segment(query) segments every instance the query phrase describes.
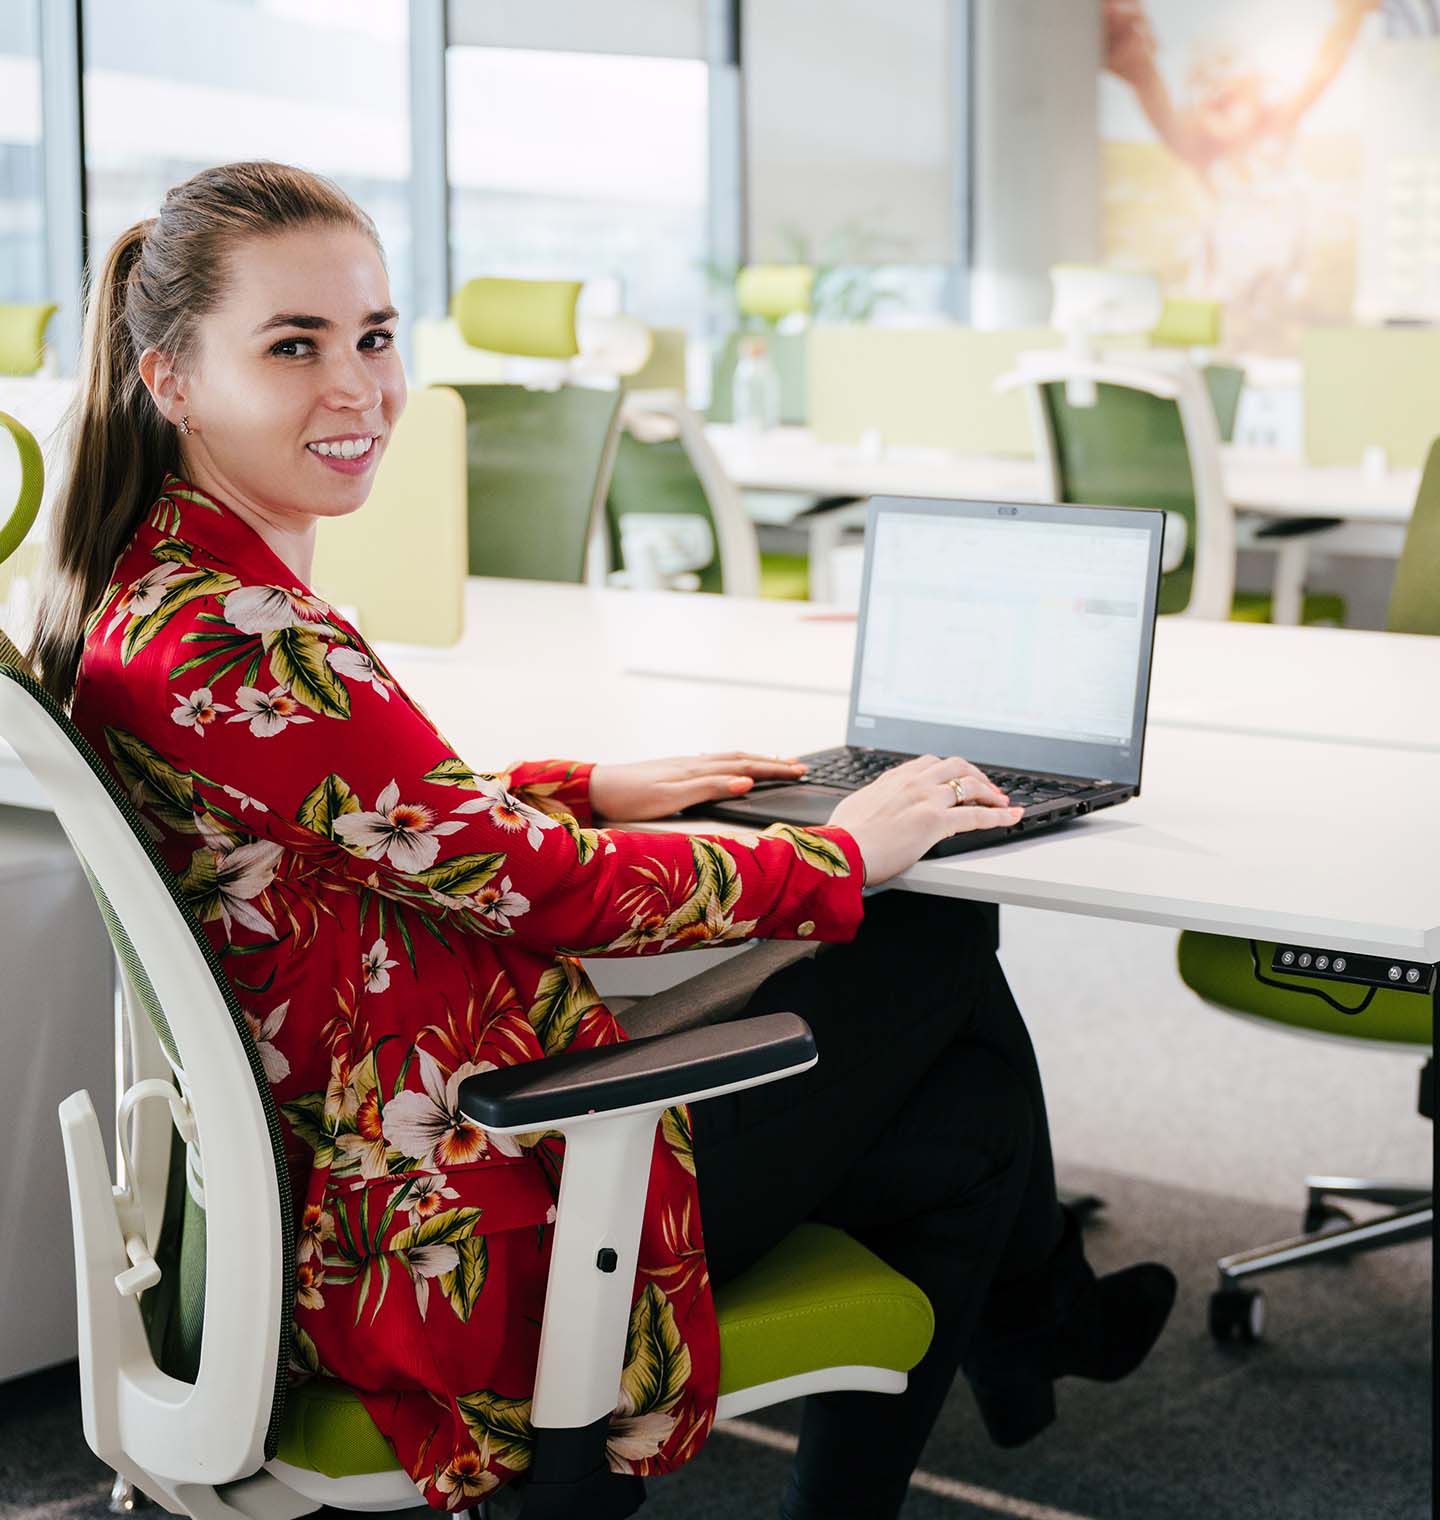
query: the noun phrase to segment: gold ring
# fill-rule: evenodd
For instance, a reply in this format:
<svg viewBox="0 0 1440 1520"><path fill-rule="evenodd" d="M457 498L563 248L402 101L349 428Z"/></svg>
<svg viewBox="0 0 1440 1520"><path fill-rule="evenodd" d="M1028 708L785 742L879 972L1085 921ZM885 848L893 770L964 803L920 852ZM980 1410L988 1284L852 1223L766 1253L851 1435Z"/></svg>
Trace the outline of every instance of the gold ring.
<svg viewBox="0 0 1440 1520"><path fill-rule="evenodd" d="M955 795L957 805L963 805L967 802L964 792L964 778L950 780L947 784L951 787Z"/></svg>

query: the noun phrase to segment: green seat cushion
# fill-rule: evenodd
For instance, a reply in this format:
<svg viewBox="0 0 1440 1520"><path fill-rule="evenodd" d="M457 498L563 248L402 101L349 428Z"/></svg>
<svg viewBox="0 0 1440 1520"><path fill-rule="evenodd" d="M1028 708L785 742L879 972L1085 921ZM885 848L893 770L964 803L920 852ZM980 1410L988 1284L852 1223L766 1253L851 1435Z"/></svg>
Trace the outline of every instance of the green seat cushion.
<svg viewBox="0 0 1440 1520"><path fill-rule="evenodd" d="M357 1393L350 1386L332 1379L317 1377L291 1387L276 1457L289 1464L335 1478L395 1470L400 1466L393 1450L376 1428Z"/></svg>
<svg viewBox="0 0 1440 1520"><path fill-rule="evenodd" d="M1362 1014L1342 1014L1318 997L1269 987L1255 980L1247 940L1187 931L1179 937L1178 957L1181 979L1202 997L1224 1007L1311 1032L1392 1043L1398 1046L1429 1047L1433 1042L1433 1018L1430 998L1382 987ZM1274 973L1274 979L1301 986L1322 988L1343 1005L1354 1006L1365 996L1365 987ZM1274 943L1257 942L1261 972L1269 978Z"/></svg>
<svg viewBox="0 0 1440 1520"><path fill-rule="evenodd" d="M807 555L767 551L760 555L760 595L767 599L807 600L809 595L809 564Z"/></svg>
<svg viewBox="0 0 1440 1520"><path fill-rule="evenodd" d="M832 1366L875 1366L905 1373L927 1351L933 1331L933 1311L923 1292L849 1236L826 1225L803 1224L743 1276L715 1292L721 1348L721 1395ZM315 1377L291 1389L277 1454L282 1461L335 1478L397 1469L395 1454L374 1426L357 1394L344 1383Z"/></svg>
<svg viewBox="0 0 1440 1520"><path fill-rule="evenodd" d="M1306 593L1303 599L1301 621L1303 625L1323 625L1344 626L1346 603L1342 596L1330 593ZM1269 593L1251 592L1236 592L1230 619L1249 623L1267 623L1271 621L1272 599Z"/></svg>
<svg viewBox="0 0 1440 1520"><path fill-rule="evenodd" d="M725 1394L828 1367L871 1366L906 1372L925 1354L933 1334L934 1314L922 1291L845 1233L827 1226L804 1223L741 1277L715 1291L721 1349L720 1393Z"/></svg>

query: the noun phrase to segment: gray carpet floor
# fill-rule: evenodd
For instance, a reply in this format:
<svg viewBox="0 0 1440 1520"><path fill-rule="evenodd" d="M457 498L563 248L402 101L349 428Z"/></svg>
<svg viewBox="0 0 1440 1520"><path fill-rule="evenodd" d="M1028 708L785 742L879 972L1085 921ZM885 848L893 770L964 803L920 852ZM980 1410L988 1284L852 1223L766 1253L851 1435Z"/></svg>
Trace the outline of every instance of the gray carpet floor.
<svg viewBox="0 0 1440 1520"><path fill-rule="evenodd" d="M1417 1520L1432 1514L1432 1409L1431 1248L1425 1241L1332 1264L1275 1274L1263 1281L1270 1313L1266 1342L1254 1347L1219 1347L1208 1336L1204 1318L1217 1254L1261 1243L1294 1230L1299 1210L1291 1211L1084 1168L1065 1167L1065 1185L1101 1192L1108 1206L1087 1232L1089 1254L1101 1272L1145 1257L1167 1261L1181 1278L1180 1296L1170 1326L1146 1366L1121 1385L1062 1382L1058 1423L1025 1449L1001 1452L988 1444L966 1389L956 1389L922 1458L922 1475L906 1505L905 1520L977 1520L1002 1514L1037 1520ZM106 1514L107 1475L84 1447L73 1366L0 1387L0 1520L97 1520ZM788 1458L780 1451L721 1428L688 1469L650 1485L649 1520L725 1520L774 1516ZM750 1417L772 1440L794 1430L797 1409L783 1406Z"/></svg>

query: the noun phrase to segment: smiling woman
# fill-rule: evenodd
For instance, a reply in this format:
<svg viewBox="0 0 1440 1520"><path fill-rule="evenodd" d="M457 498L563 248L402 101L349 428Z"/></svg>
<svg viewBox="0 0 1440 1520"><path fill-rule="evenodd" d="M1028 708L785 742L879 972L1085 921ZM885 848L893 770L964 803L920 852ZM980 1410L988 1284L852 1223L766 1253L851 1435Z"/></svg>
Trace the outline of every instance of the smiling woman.
<svg viewBox="0 0 1440 1520"><path fill-rule="evenodd" d="M671 1112L654 1140L618 1409L595 1434L619 1474L666 1473L694 1456L710 1429L720 1386L720 1345L712 1291L807 1219L827 1219L865 1240L935 1305L936 1335L902 1395L826 1395L808 1410L786 1517L892 1516L962 1357L994 1439L1017 1445L1054 1417L1053 1378L1064 1371L1113 1380L1140 1363L1166 1319L1175 1282L1153 1264L1095 1280L1055 1198L1042 1091L1024 1026L976 914L949 901L921 911L892 893L862 922L862 886L879 886L949 834L1013 823L1021 811L963 758L917 757L840 802L828 825L731 839L602 827L654 818L804 771L799 761L732 753L603 766L551 759L482 772L458 756L353 625L307 586L317 521L359 509L406 400L385 265L371 224L339 190L303 171L258 162L210 169L170 191L158 215L121 235L96 282L68 485L56 510L54 587L42 607L36 653L44 679L137 807L247 1019L279 1109L293 1195L303 1204L293 1328L301 1372L349 1384L431 1505L458 1508L522 1473L531 1461L531 1404L564 1148L553 1132L498 1139L458 1108L458 1087L472 1073L617 1042L626 1036L585 973L581 957L655 954L764 937L831 944L765 982L752 999L804 1014L823 1058L819 1077L792 1078L778 1107L717 1097ZM408 568L424 577L423 541Z"/></svg>

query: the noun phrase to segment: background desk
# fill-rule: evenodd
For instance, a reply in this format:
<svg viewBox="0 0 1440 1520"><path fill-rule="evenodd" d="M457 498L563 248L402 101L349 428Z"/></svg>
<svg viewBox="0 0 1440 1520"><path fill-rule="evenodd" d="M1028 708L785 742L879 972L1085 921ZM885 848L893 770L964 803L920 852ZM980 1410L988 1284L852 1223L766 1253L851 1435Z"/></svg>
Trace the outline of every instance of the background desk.
<svg viewBox="0 0 1440 1520"><path fill-rule="evenodd" d="M1041 492L1041 469L1036 460L912 448L887 450L873 457L858 448L818 443L807 429L789 426L753 434L725 424L710 424L705 431L729 477L742 489L833 495L926 495L1003 500L1036 500ZM1370 525L1404 526L1409 520L1419 482L1419 470L1398 470L1374 477L1359 469L1315 466L1279 452L1227 448L1222 451L1226 489L1236 509L1278 519L1322 515Z"/></svg>

